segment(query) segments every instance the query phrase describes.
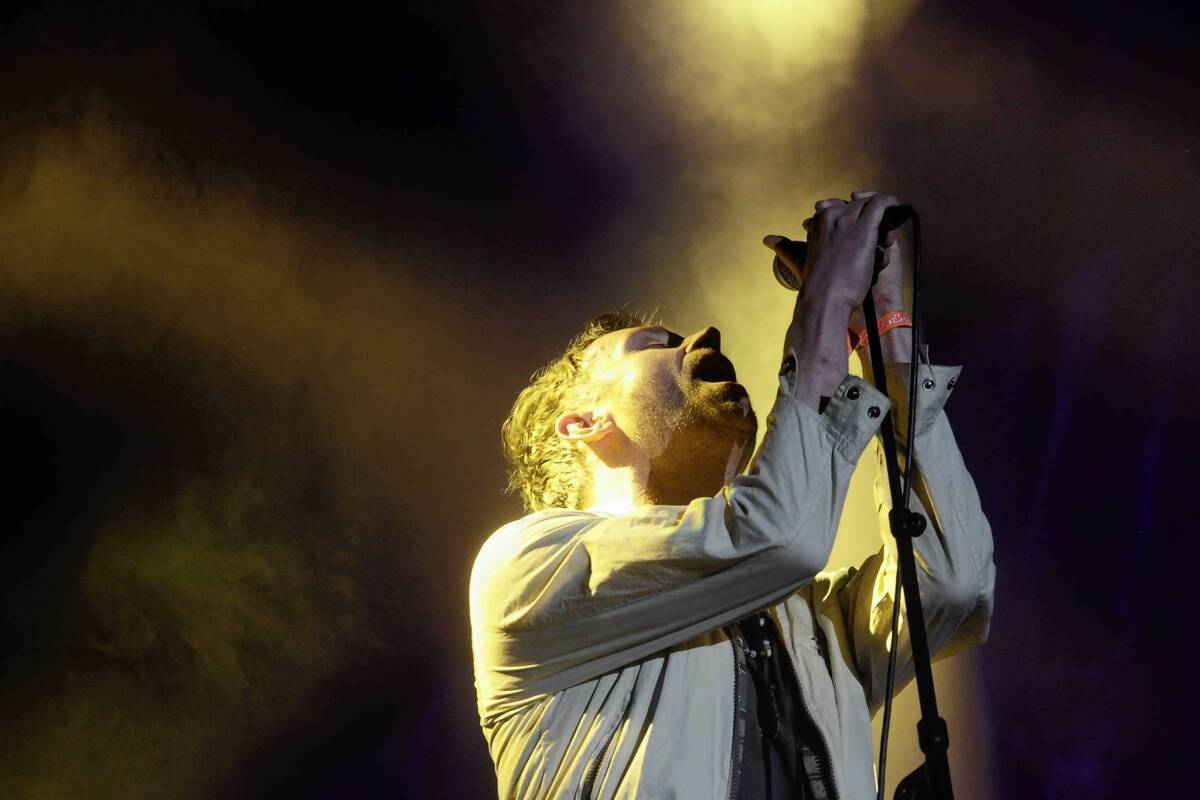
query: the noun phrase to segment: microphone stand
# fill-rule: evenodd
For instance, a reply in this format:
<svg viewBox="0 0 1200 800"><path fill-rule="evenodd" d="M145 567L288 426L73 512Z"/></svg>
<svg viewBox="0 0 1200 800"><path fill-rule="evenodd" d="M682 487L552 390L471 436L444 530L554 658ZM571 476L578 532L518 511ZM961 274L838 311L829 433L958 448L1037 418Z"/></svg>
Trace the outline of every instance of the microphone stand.
<svg viewBox="0 0 1200 800"><path fill-rule="evenodd" d="M895 800L952 800L953 794L947 754L949 743L948 727L938 712L912 542L927 527L923 515L908 510L911 485L920 327L920 266L921 244L919 219L914 211L905 207L905 216L911 215L913 226L913 331L910 370L908 430L904 479L902 486L891 414L885 416L881 426L892 504L889 516L890 529L896 543L899 565L898 584L902 585L907 616L913 663L922 717L917 724L918 740L926 761L898 784ZM866 319L873 376L876 387L887 395L887 382L880 338L875 321L877 317L872 292L869 288L862 305ZM888 676L886 704L880 757L879 798L883 797L887 734L890 715L898 638L897 624L901 598L896 591L893 610L893 634ZM895 227L893 217L881 226L881 243L888 230ZM882 268L881 248L876 255L875 276Z"/></svg>

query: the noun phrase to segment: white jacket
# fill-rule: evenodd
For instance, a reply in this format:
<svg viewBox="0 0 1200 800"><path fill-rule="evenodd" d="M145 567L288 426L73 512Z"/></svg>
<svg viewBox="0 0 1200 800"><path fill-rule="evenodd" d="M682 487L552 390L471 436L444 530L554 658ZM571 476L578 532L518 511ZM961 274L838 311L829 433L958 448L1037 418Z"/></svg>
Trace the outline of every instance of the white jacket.
<svg viewBox="0 0 1200 800"><path fill-rule="evenodd" d="M839 798L867 800L875 795L870 717L883 701L895 565L892 537L858 568L820 574L829 556L854 465L890 407L888 399L857 377L847 374L822 414L793 398L786 380L772 410L761 446L747 470L714 497L698 499L686 506L656 506L615 513L599 509L538 511L499 529L484 544L474 565L469 596L480 721L496 768L500 798L670 798L714 800L736 796L746 722L744 657L723 628L760 609L770 608L798 677L805 706L816 724ZM913 503L931 523L915 543L930 648L941 656L986 639L995 583L990 529L942 408L961 367L919 366ZM891 396L907 397L909 365L887 365ZM906 633L902 631L897 689L913 677ZM898 407L894 415L902 454L908 409Z"/></svg>

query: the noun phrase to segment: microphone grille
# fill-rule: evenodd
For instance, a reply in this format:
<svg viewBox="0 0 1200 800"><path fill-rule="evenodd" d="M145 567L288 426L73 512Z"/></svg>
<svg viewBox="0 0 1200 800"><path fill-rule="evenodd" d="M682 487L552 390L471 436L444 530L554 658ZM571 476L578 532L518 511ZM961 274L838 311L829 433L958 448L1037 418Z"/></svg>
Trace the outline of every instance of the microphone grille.
<svg viewBox="0 0 1200 800"><path fill-rule="evenodd" d="M777 254L773 261L773 268L774 274L779 283L785 288L799 292L801 288L801 283L786 265L785 265Z"/></svg>

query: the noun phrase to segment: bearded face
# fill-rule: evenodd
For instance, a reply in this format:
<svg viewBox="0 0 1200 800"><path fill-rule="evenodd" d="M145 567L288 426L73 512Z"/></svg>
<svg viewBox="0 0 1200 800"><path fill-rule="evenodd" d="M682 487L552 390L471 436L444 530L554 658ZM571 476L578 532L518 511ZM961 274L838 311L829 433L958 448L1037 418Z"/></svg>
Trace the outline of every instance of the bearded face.
<svg viewBox="0 0 1200 800"><path fill-rule="evenodd" d="M591 371L597 386L597 408L610 415L625 436L649 461L648 489L658 503L684 504L696 497L713 495L748 462L758 424L745 388L739 384L733 364L720 351L720 334L713 328L704 329L685 338L659 326L618 331L597 340L598 352Z"/></svg>

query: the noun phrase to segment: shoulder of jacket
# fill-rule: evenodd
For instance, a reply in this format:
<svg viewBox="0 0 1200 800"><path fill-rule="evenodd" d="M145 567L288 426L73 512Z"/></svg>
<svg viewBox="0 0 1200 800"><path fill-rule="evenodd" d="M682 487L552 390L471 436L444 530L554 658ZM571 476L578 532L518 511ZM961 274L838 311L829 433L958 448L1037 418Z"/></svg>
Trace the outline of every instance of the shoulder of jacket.
<svg viewBox="0 0 1200 800"><path fill-rule="evenodd" d="M544 509L533 512L500 527L490 534L481 546L475 560L477 569L482 562L493 561L501 555L512 556L532 545L536 546L538 540L568 530L576 530L581 524L599 518L599 514L573 509Z"/></svg>
<svg viewBox="0 0 1200 800"><path fill-rule="evenodd" d="M596 514L572 509L546 509L533 512L502 526L489 535L480 547L473 562L470 577L470 593L473 607L476 601L512 579L514 571L524 569L521 565L530 563L524 557L539 549L570 538L590 521L600 517Z"/></svg>

